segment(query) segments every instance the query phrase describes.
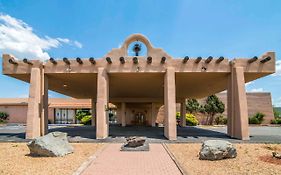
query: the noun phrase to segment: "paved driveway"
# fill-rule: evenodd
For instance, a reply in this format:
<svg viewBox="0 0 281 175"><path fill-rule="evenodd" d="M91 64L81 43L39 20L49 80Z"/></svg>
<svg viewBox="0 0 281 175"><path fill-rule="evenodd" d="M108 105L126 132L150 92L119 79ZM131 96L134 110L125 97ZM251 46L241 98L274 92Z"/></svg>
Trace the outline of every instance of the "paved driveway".
<svg viewBox="0 0 281 175"><path fill-rule="evenodd" d="M68 133L69 139L72 142L117 142L121 143L124 142L126 137L131 136L143 136L147 138L148 142L152 143L156 143L171 142L163 137L164 128L152 127L139 127L133 126L124 127L114 126L110 126L110 134L108 138L103 140L95 140L95 128L90 126L61 126L49 125L49 132L57 131L66 132ZM204 127L199 126L197 127L177 127L178 136L177 141L172 142L202 142L203 140L214 139L224 139L228 140L232 142L241 142L240 140L229 138L226 134L226 127ZM257 126L258 127L252 126L250 128L250 141L246 141L248 142L259 143L257 142L266 143L281 143L281 127ZM25 141L25 126L0 126L0 141Z"/></svg>

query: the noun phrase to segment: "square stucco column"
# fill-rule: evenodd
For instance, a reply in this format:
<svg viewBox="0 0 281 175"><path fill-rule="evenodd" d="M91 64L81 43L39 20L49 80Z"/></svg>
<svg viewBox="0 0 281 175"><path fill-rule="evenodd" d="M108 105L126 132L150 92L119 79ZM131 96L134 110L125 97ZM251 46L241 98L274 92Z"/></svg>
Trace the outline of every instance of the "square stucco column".
<svg viewBox="0 0 281 175"><path fill-rule="evenodd" d="M165 74L164 81L164 99L165 115L164 124L165 122L164 131L164 136L170 140L176 140L177 138L176 118L176 96L175 73L175 69L172 67L168 67Z"/></svg>
<svg viewBox="0 0 281 175"><path fill-rule="evenodd" d="M35 67L31 69L30 82L29 92L28 105L27 117L26 130L26 139L32 139L41 135L41 129L40 131L41 126L40 119L41 114L40 105L42 98L42 93L41 89L42 83L41 71L40 68L37 68Z"/></svg>
<svg viewBox="0 0 281 175"><path fill-rule="evenodd" d="M156 126L156 105L157 104L153 103L151 105L151 126L154 127Z"/></svg>
<svg viewBox="0 0 281 175"><path fill-rule="evenodd" d="M181 115L180 122L180 126L185 127L186 125L186 104L185 99L181 104Z"/></svg>
<svg viewBox="0 0 281 175"><path fill-rule="evenodd" d="M109 131L108 111L107 110L108 106L109 92L109 79L106 71L103 67L99 67L101 68L98 68L97 83L97 94L96 113L96 138L99 139L103 139L108 137Z"/></svg>
<svg viewBox="0 0 281 175"><path fill-rule="evenodd" d="M49 112L48 103L48 79L47 75L44 74L44 70L42 70L42 84L41 88L42 86L41 92L42 90L42 105L41 122L41 135L46 135L48 132L48 110Z"/></svg>
<svg viewBox="0 0 281 175"><path fill-rule="evenodd" d="M121 121L122 127L125 127L126 125L126 104L127 103L123 102L121 104Z"/></svg>
<svg viewBox="0 0 281 175"><path fill-rule="evenodd" d="M244 69L243 67L232 67L232 70L230 75L229 76L228 86L227 93L228 116L227 127L227 132L229 136L243 140L249 140L248 115L247 101L245 88Z"/></svg>
<svg viewBox="0 0 281 175"><path fill-rule="evenodd" d="M95 99L91 99L91 103L92 117L91 124L92 126L96 126L96 104Z"/></svg>

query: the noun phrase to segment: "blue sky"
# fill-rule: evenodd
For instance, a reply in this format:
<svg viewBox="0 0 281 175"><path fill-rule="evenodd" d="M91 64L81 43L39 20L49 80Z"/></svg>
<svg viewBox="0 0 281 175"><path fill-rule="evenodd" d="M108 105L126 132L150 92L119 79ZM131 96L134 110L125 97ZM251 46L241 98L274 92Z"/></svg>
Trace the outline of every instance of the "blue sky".
<svg viewBox="0 0 281 175"><path fill-rule="evenodd" d="M15 0L0 0L0 11L2 19L0 17L0 54L7 52L21 56L39 56L46 57L50 56L58 58L67 57L100 57L104 55L112 48L118 47L129 34L136 33L141 33L147 36L155 47L161 47L174 57L183 57L187 55L191 57L224 56L229 58L258 56L267 51L275 51L277 56L277 73L273 76L269 76L255 81L246 86L248 91L268 91L272 93L273 103L277 106L281 106L281 94L280 90L281 80L281 61L279 56L281 52L281 1L277 0L201 0L175 0L171 1L155 0L124 0L120 1L110 0L105 1L69 0L52 1L34 0L19 1ZM28 97L28 84L2 75L2 68L0 64L1 73L0 78L0 97ZM62 95L51 93L51 97L57 97ZM13 37L16 29L18 39Z"/></svg>

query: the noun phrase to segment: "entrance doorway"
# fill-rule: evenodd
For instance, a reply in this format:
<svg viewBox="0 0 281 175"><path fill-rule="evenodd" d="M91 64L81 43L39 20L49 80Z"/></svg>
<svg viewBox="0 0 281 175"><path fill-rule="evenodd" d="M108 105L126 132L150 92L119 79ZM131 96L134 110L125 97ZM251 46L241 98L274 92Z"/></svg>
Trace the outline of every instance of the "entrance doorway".
<svg viewBox="0 0 281 175"><path fill-rule="evenodd" d="M142 112L138 112L136 113L134 119L135 117L135 122L134 120L135 123L133 124L138 125L147 125L146 117L144 113Z"/></svg>

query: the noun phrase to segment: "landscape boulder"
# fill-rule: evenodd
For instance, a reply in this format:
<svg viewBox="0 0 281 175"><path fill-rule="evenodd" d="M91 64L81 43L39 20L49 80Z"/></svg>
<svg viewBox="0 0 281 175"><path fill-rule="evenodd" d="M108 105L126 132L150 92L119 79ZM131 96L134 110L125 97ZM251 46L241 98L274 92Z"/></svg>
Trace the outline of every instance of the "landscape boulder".
<svg viewBox="0 0 281 175"><path fill-rule="evenodd" d="M276 152L272 152L272 155L274 158L281 159L281 153Z"/></svg>
<svg viewBox="0 0 281 175"><path fill-rule="evenodd" d="M143 146L145 142L145 139L142 137L130 137L126 139L127 141L127 142L126 146L129 147L136 147Z"/></svg>
<svg viewBox="0 0 281 175"><path fill-rule="evenodd" d="M203 142L202 147L199 153L199 159L202 160L218 160L230 158L235 158L237 155L236 149L235 148L230 142L222 140L208 140Z"/></svg>
<svg viewBox="0 0 281 175"><path fill-rule="evenodd" d="M126 139L126 143L122 145L121 150L122 151L149 151L149 145L146 141L145 138L141 137L132 136L134 137L130 137Z"/></svg>
<svg viewBox="0 0 281 175"><path fill-rule="evenodd" d="M59 132L53 132L44 136L36 138L29 142L27 145L30 151L30 155L37 156L55 157L64 156L68 154L73 153L73 148L70 144L67 139L67 133Z"/></svg>

